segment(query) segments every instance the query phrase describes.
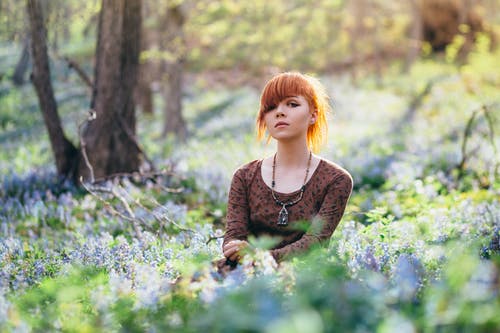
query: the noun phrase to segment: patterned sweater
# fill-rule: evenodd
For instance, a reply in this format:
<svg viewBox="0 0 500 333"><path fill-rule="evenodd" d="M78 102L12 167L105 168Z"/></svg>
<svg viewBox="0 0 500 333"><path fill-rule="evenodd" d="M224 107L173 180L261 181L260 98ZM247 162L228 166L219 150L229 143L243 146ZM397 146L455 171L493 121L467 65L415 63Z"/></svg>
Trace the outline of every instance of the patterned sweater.
<svg viewBox="0 0 500 333"><path fill-rule="evenodd" d="M338 165L322 158L320 163L305 186L303 197L298 203L287 208L289 215L288 226L277 225L278 216L282 207L275 202L272 196L271 188L264 182L261 172L262 160L256 160L242 166L234 174L229 193L226 221L226 230L223 245L232 240L246 240L251 234L256 237L266 235L277 239L278 243L272 248L271 253L278 262L290 256L304 251L316 243L323 243L328 241L341 219L352 190L353 181L349 173ZM290 193L275 192L278 199L283 202L293 201L300 196L300 190Z"/></svg>

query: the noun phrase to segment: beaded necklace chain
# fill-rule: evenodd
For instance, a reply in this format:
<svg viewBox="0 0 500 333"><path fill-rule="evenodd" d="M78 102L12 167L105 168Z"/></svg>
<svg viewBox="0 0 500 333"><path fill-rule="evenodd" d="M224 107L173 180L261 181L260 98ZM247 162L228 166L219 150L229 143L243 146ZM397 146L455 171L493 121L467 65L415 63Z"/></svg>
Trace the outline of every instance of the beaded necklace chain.
<svg viewBox="0 0 500 333"><path fill-rule="evenodd" d="M303 184L300 190L299 196L294 200L287 202L282 201L277 198L274 191L275 185L276 154L275 154L273 159L272 176L272 186L271 188L272 196L275 201L277 205L282 206L281 210L280 210L278 218L277 225L282 226L286 226L288 223L288 218L289 214L287 208L296 204L302 199L305 188L306 183L308 176L311 163L312 156L312 152L310 151L306 172Z"/></svg>

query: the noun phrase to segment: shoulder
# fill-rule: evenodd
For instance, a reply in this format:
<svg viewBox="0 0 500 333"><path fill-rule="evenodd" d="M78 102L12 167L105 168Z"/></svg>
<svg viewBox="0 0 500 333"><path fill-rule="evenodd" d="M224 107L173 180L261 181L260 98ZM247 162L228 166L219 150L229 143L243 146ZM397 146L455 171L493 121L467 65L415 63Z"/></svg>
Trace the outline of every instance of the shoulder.
<svg viewBox="0 0 500 333"><path fill-rule="evenodd" d="M349 172L338 164L324 158L321 158L320 164L321 172L325 178L329 180L329 182L338 183L342 184L346 187L352 188L353 184L353 179Z"/></svg>
<svg viewBox="0 0 500 333"><path fill-rule="evenodd" d="M257 171L260 170L261 160L254 160L250 162L249 162L238 167L235 171L233 175L233 178L240 178L244 180L250 179L254 177Z"/></svg>

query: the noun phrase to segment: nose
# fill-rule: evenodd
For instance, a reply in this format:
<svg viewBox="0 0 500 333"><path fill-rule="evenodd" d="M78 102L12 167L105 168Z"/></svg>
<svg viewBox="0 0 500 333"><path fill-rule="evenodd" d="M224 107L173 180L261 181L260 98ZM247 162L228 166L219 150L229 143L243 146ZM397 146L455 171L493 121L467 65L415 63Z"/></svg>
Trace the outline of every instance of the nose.
<svg viewBox="0 0 500 333"><path fill-rule="evenodd" d="M283 109L283 105L284 104L280 103L277 108L276 111L276 118L282 117L285 116L284 110Z"/></svg>

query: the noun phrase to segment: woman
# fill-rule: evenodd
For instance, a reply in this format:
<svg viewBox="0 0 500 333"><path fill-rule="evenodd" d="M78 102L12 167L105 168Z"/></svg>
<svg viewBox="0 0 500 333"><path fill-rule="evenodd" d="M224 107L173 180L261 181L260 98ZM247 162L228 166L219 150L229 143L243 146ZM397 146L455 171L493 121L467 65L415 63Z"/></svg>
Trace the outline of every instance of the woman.
<svg viewBox="0 0 500 333"><path fill-rule="evenodd" d="M315 155L327 137L327 124L326 115L329 110L328 96L319 81L309 76L289 71L273 77L266 85L261 96L260 108L257 120L258 136L261 140L268 131L268 141L273 137L277 142L277 152L272 156L243 165L234 173L229 194L225 234L223 244L223 252L226 259L225 264L234 267L244 254L249 236L261 236L266 235L278 239L278 243L270 251L277 262L306 250L315 244L327 242L340 221L352 190L352 179L348 172L334 163Z"/></svg>

